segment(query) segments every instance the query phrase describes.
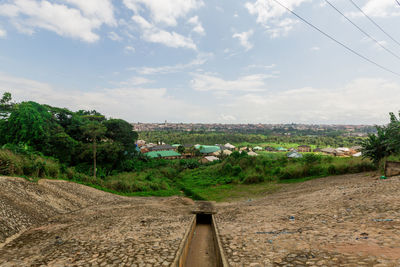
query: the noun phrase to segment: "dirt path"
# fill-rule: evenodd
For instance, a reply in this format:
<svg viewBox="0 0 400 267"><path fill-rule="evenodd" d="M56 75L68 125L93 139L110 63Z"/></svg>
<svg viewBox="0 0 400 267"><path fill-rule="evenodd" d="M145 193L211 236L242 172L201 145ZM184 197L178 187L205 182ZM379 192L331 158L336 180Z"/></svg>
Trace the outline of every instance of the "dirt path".
<svg viewBox="0 0 400 267"><path fill-rule="evenodd" d="M187 260L186 259L185 267L216 267L217 265L215 254L215 250L211 226L210 224L198 224L195 229L195 230L190 247Z"/></svg>

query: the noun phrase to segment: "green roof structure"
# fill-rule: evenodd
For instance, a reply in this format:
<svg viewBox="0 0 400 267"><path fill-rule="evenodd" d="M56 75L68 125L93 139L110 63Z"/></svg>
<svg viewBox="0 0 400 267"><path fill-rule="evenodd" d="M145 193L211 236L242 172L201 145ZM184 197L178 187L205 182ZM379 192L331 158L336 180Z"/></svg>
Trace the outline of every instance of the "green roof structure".
<svg viewBox="0 0 400 267"><path fill-rule="evenodd" d="M208 154L216 152L221 150L219 146L200 145L195 146L196 149L199 149L200 152L204 154Z"/></svg>
<svg viewBox="0 0 400 267"><path fill-rule="evenodd" d="M276 150L281 151L286 151L288 150L282 147L278 147L277 149L276 147Z"/></svg>
<svg viewBox="0 0 400 267"><path fill-rule="evenodd" d="M147 156L151 158L155 158L172 157L177 157L181 156L181 154L177 152L172 150L167 150L169 151L152 151L144 154Z"/></svg>

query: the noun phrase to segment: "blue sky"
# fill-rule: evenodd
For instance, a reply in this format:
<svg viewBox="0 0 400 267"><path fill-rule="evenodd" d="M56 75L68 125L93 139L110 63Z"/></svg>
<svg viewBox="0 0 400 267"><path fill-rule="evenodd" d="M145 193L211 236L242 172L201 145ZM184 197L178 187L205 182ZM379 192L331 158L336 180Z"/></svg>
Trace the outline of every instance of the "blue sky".
<svg viewBox="0 0 400 267"><path fill-rule="evenodd" d="M0 0L0 92L9 91L17 101L31 100L72 109L95 109L110 117L122 118L132 122L160 122L166 120L174 122L269 123L380 124L388 122L388 112L400 110L400 77L384 71L351 53L319 33L270 0L88 0ZM323 30L361 54L393 71L400 72L400 60L361 33L323 0L279 0L284 4ZM396 40L400 41L400 7L395 0L352 0ZM400 46L384 34L353 6L349 0L329 0L336 7L393 53L400 56Z"/></svg>

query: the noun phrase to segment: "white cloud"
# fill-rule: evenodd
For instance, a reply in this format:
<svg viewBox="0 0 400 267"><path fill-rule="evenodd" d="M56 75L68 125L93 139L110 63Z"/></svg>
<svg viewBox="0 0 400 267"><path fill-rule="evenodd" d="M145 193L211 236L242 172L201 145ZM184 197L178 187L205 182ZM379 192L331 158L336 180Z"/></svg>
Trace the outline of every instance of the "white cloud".
<svg viewBox="0 0 400 267"><path fill-rule="evenodd" d="M142 35L144 41L163 44L170 47L179 48L197 49L195 44L192 39L176 32L165 28L176 27L178 24L178 19L186 18L188 14L204 5L203 1L199 0L165 0L161 1L157 0L123 0L124 5L134 13L132 20L139 25ZM200 34L204 34L204 29L198 20L193 30L194 31ZM145 15L149 19L144 19Z"/></svg>
<svg viewBox="0 0 400 267"><path fill-rule="evenodd" d="M111 0L83 0L85 1L79 0L63 0L66 2L74 5L78 7L82 11L84 15L90 18L97 19L101 22L116 27L117 23L114 17L114 8Z"/></svg>
<svg viewBox="0 0 400 267"><path fill-rule="evenodd" d="M154 122L166 119L170 121L200 121L203 115L212 116L211 112L205 111L200 107L175 98L169 95L166 88L145 88L129 86L85 92L76 90L57 90L48 84L32 80L7 75L0 73L0 88L10 88L10 92L16 101L35 101L44 104L61 107L65 107L75 111L80 109L91 110L95 109L107 116L124 119L130 122L140 121L145 122L153 121Z"/></svg>
<svg viewBox="0 0 400 267"><path fill-rule="evenodd" d="M39 1L33 0L14 0L4 4L0 4L0 16L7 16L19 31L23 33L32 34L39 28L54 32L62 36L80 39L86 42L95 42L100 38L94 31L98 29L104 24L111 26L116 25L110 0L103 0L97 1L91 0L87 1L69 0L61 1L61 4L50 2L46 0ZM63 3L72 4L78 8L72 8Z"/></svg>
<svg viewBox="0 0 400 267"><path fill-rule="evenodd" d="M362 8L363 11L367 14L374 17L382 17L382 18L386 17L395 16L399 16L400 12L398 8L394 8L396 4L394 1L390 0L369 0Z"/></svg>
<svg viewBox="0 0 400 267"><path fill-rule="evenodd" d="M3 38L7 36L7 31L3 29L0 27L0 38Z"/></svg>
<svg viewBox="0 0 400 267"><path fill-rule="evenodd" d="M236 38L238 38L240 42L240 43L245 49L247 51L253 48L253 43L252 45L249 41L249 38L253 35L254 31L252 30L248 30L250 31L240 33L236 33L231 37Z"/></svg>
<svg viewBox="0 0 400 267"><path fill-rule="evenodd" d="M202 26L201 22L199 21L198 16L193 16L195 17L191 17L188 21L188 23L192 24L193 25L194 25L193 31L201 35L205 35L205 31L203 27Z"/></svg>
<svg viewBox="0 0 400 267"><path fill-rule="evenodd" d="M257 16L257 23L261 24L267 28L267 32L270 33L271 37L274 38L281 36L285 36L293 27L297 21L289 18L283 18L288 12L287 10L273 1L267 0L257 0L254 2L246 2L245 6L248 10L250 14ZM308 2L312 0L287 0L283 2L285 6L292 10L296 7L305 2Z"/></svg>
<svg viewBox="0 0 400 267"><path fill-rule="evenodd" d="M205 74L193 74L194 78L190 81L193 89L199 91L211 91L215 92L222 91L240 91L249 92L262 91L266 90L264 80L270 77L268 75L260 74L256 74L239 77L238 79L234 80L225 80L219 77L213 75Z"/></svg>
<svg viewBox="0 0 400 267"><path fill-rule="evenodd" d="M316 46L314 46L310 48L310 50L315 51L319 51L320 49L320 47Z"/></svg>
<svg viewBox="0 0 400 267"><path fill-rule="evenodd" d="M124 39L116 33L115 32L111 32L108 34L108 38L114 41L121 41Z"/></svg>
<svg viewBox="0 0 400 267"><path fill-rule="evenodd" d="M134 53L135 52L135 48L132 46L125 46L124 50L126 54L127 53Z"/></svg>
<svg viewBox="0 0 400 267"><path fill-rule="evenodd" d="M141 0L122 0L126 6L137 14L145 7L149 10L152 20L156 23L162 23L168 26L177 26L177 19L186 16L189 12L197 9L204 5L203 1L199 0Z"/></svg>
<svg viewBox="0 0 400 267"><path fill-rule="evenodd" d="M221 114L220 118L222 119L220 120L227 122L231 122L236 121L236 117L232 115L229 115Z"/></svg>
<svg viewBox="0 0 400 267"><path fill-rule="evenodd" d="M282 123L288 123L292 122L303 123L323 123L354 124L380 124L388 122L388 113L391 111L397 112L398 108L398 100L400 97L400 84L387 81L382 79L360 78L338 88L331 89L307 87L282 91L275 91L271 90L264 93L250 93L237 97L226 102L224 112L231 114L236 117L238 121L249 122Z"/></svg>
<svg viewBox="0 0 400 267"><path fill-rule="evenodd" d="M284 19L279 21L275 23L276 24L272 27L267 28L267 32L270 34L271 38L275 38L283 36L287 36L289 32L293 29L294 25L298 23L298 21L293 19L287 18Z"/></svg>
<svg viewBox="0 0 400 267"><path fill-rule="evenodd" d="M196 67L202 65L213 56L213 55L209 53L205 54L200 53L196 58L188 63L184 64L180 64L167 66L155 67L138 67L140 68L135 67L129 68L129 70L133 70L142 75L143 75L166 74L179 72L184 71L186 71L194 67Z"/></svg>
<svg viewBox="0 0 400 267"><path fill-rule="evenodd" d="M244 68L249 69L262 69L267 70L272 69L276 67L276 64L265 65L257 64L250 64L252 65L248 65L248 66Z"/></svg>
<svg viewBox="0 0 400 267"><path fill-rule="evenodd" d="M292 122L303 123L375 124L383 124L389 121L388 112L397 112L400 95L400 83L393 82L382 79L366 78L360 78L337 88L318 88L306 87L281 91L271 90L258 91L266 86L260 78L243 77L232 81L222 81L218 79L203 77L194 77L209 81L197 88L203 91L208 90L206 86L211 85L214 90L236 90L236 94L231 95L226 94L223 102L218 105L212 103L208 106L197 106L195 102L190 103L169 95L166 88L150 88L136 87L152 81L142 77L133 77L130 83L122 83L117 88L95 90L88 92L73 90L59 90L46 83L12 76L0 72L0 88L9 89L15 101L25 101L30 100L75 110L84 109L90 110L95 109L106 115L131 121L162 121L166 118L170 121L192 121L215 122L215 120L226 122L232 121L246 123L288 123ZM252 88L258 90L242 90L243 87Z"/></svg>
<svg viewBox="0 0 400 267"><path fill-rule="evenodd" d="M170 47L177 48L181 48L179 47L185 48L192 49L196 50L197 49L192 39L179 34L175 32L169 32L161 29L152 24L142 17L137 15L136 15L131 18L139 25L143 32L141 37L146 41L150 42L163 44Z"/></svg>
<svg viewBox="0 0 400 267"><path fill-rule="evenodd" d="M155 80L146 79L148 78L138 76L134 76L126 81L121 82L118 84L125 86L134 86L146 84L153 83L154 81Z"/></svg>

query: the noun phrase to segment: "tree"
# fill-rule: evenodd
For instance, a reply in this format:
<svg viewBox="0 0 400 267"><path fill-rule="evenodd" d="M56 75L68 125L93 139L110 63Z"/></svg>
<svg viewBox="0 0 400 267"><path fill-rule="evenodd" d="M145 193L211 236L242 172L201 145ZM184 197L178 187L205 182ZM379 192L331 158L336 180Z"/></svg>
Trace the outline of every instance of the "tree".
<svg viewBox="0 0 400 267"><path fill-rule="evenodd" d="M185 152L185 147L183 145L179 145L177 149L177 152L182 154L183 153Z"/></svg>
<svg viewBox="0 0 400 267"><path fill-rule="evenodd" d="M131 124L121 119L110 119L103 122L103 123L107 129L105 136L106 137L114 141L114 142L118 142L122 144L124 147L125 151L129 154L134 153L135 151L135 146L136 148L135 141L137 140L138 136L137 132L133 131L133 128Z"/></svg>
<svg viewBox="0 0 400 267"><path fill-rule="evenodd" d="M364 158L368 158L370 159L378 166L382 159L383 159L391 154L391 150L388 145L388 141L387 128L385 127L376 126L377 132L377 134L369 134L368 138L362 142L362 153Z"/></svg>
<svg viewBox="0 0 400 267"><path fill-rule="evenodd" d="M92 147L93 151L93 175L95 179L96 177L96 163L97 143L98 139L99 139L103 138L106 132L107 128L100 123L96 121L90 121L82 126L82 130L84 134L84 135L88 137L89 141L91 141L93 145Z"/></svg>
<svg viewBox="0 0 400 267"><path fill-rule="evenodd" d="M13 107L14 107L14 103L11 102L12 98L11 93L7 92L5 92L0 100L0 119L4 119L8 117L11 112Z"/></svg>

